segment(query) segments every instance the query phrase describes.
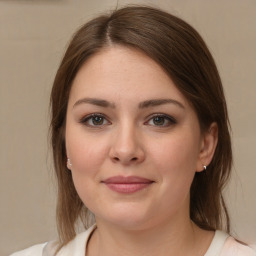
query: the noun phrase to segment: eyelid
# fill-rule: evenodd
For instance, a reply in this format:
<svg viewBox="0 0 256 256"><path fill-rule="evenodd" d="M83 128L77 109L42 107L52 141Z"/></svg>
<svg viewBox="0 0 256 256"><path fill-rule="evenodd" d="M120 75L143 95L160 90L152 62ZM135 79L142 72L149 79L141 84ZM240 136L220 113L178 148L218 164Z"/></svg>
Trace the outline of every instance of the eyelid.
<svg viewBox="0 0 256 256"><path fill-rule="evenodd" d="M95 125L91 125L87 123L91 118L96 117L100 117L107 121L108 122L107 126L108 124L112 124L111 123L105 115L101 113L93 113L86 115L79 119L79 123L80 123L87 126L95 128L101 128L101 127L106 125L106 124L98 125L99 126Z"/></svg>
<svg viewBox="0 0 256 256"><path fill-rule="evenodd" d="M109 119L105 114L99 113L90 113L92 114L88 114L79 119L79 123L80 123L89 127L96 128L100 128L104 126L112 124L109 120ZM161 113L156 113L149 115L146 119L147 121L143 124L150 125L149 123L153 118L158 117L165 118L163 119L168 120L168 124L162 125L152 125L150 126L163 127L168 127L177 123L176 119L174 117L167 114ZM94 117L100 117L107 121L107 124L103 124L95 125L88 124L88 121Z"/></svg>
<svg viewBox="0 0 256 256"><path fill-rule="evenodd" d="M146 120L145 124L148 124L150 120L151 120L156 117L162 117L166 119L170 122L170 124L161 126L162 125L157 126L157 125L154 126L159 127L167 127L173 125L177 123L177 120L173 117L167 114L160 113L156 113L154 114L153 114L147 117L147 122Z"/></svg>

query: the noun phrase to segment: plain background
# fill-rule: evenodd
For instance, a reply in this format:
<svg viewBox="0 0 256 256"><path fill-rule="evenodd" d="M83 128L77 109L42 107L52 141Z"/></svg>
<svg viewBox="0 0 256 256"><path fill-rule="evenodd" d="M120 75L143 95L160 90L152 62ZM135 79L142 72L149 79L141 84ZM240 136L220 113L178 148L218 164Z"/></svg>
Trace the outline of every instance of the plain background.
<svg viewBox="0 0 256 256"><path fill-rule="evenodd" d="M0 189L0 255L5 256L12 252L56 237L55 220L55 186L52 170L51 155L47 140L49 95L53 79L57 68L71 35L83 23L97 14L106 10L112 9L117 5L117 0L0 0L0 166L1 170ZM250 243L256 243L256 201L255 197L256 173L256 131L256 103L255 99L256 87L256 0L173 0L147 1L119 1L119 6L129 3L142 3L160 7L184 19L196 28L206 41L217 63L223 82L228 104L233 132L233 144L235 161L233 178L225 194L229 207L234 233L240 238Z"/></svg>

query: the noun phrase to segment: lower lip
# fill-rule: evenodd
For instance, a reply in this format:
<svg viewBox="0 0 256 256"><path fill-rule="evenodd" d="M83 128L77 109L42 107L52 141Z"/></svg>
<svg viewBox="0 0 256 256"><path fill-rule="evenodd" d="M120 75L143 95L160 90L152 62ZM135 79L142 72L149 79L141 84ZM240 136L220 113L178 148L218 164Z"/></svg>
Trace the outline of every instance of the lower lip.
<svg viewBox="0 0 256 256"><path fill-rule="evenodd" d="M114 191L120 193L127 194L134 193L138 191L142 190L150 186L153 183L105 183L108 187L109 188Z"/></svg>

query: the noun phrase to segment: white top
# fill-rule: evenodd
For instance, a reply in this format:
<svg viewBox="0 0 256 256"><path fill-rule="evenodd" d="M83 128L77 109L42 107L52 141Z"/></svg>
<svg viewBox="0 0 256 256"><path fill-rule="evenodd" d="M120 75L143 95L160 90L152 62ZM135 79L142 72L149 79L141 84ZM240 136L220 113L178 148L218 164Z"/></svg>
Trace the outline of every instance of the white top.
<svg viewBox="0 0 256 256"><path fill-rule="evenodd" d="M251 248L238 242L227 234L225 232L217 230L211 243L205 255L203 256L256 256L256 252ZM90 236L96 227L96 224L86 231L79 234L71 241L58 252L57 256L86 256L86 248L88 240ZM37 245L35 245L29 248L15 253L9 256L53 256L54 248L54 242L51 242Z"/></svg>

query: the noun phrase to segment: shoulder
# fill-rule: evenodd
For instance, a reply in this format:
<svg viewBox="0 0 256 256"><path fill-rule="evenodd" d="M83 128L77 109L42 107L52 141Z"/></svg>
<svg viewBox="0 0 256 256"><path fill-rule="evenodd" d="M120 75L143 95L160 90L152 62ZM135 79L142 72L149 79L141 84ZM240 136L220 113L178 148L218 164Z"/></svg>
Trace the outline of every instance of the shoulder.
<svg viewBox="0 0 256 256"><path fill-rule="evenodd" d="M232 237L228 237L225 242L222 250L220 256L256 256L256 251L255 251L250 247L236 240Z"/></svg>
<svg viewBox="0 0 256 256"><path fill-rule="evenodd" d="M41 256L43 251L44 246L45 248L46 243L42 243L44 244L40 244L32 246L24 250L16 252L10 255L11 256Z"/></svg>
<svg viewBox="0 0 256 256"><path fill-rule="evenodd" d="M216 230L214 237L207 252L206 252L205 256L256 256L256 252L250 247L240 242L239 242L225 232L218 230Z"/></svg>
<svg viewBox="0 0 256 256"><path fill-rule="evenodd" d="M96 229L96 225L93 225L87 230L86 231L79 234L71 241L67 244L61 248L57 255L60 256L71 256L69 255L84 256L86 253L86 249L88 240L89 240L91 235L94 231Z"/></svg>
<svg viewBox="0 0 256 256"><path fill-rule="evenodd" d="M87 242L90 236L95 229L97 225L94 225L84 232L80 233L81 234L76 235L76 237L63 247L60 250L57 254L59 256L66 255L70 256L71 255L84 256ZM10 256L35 256L54 255L54 251L55 252L58 245L59 244L55 241L49 241L51 242L35 245L24 250L11 254Z"/></svg>

